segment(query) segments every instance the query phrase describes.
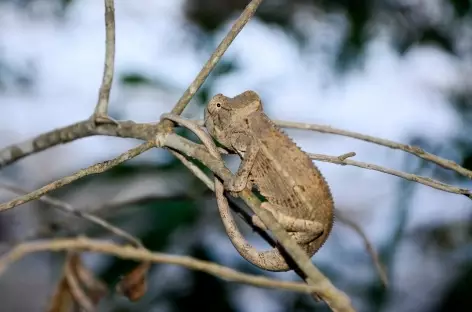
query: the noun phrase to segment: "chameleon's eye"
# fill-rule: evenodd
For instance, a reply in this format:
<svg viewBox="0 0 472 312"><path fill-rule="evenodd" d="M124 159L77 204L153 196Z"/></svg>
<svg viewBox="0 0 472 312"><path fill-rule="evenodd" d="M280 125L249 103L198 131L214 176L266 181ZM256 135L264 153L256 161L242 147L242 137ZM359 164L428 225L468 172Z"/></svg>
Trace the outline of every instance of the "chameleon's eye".
<svg viewBox="0 0 472 312"><path fill-rule="evenodd" d="M221 94L217 94L210 100L207 106L207 108L210 114L217 114L220 110L224 108L226 98L225 96Z"/></svg>

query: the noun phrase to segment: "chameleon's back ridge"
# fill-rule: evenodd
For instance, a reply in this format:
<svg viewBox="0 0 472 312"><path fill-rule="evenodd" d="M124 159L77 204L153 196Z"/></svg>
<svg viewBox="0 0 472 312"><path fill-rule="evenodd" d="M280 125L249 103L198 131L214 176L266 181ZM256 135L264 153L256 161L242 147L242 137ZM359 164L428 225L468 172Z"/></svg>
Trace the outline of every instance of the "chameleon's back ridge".
<svg viewBox="0 0 472 312"><path fill-rule="evenodd" d="M269 200L281 207L301 207L308 201L313 209L297 209L298 217L306 219L322 219L321 223L325 224L324 232L317 240L312 243L309 249L313 252L320 248L330 234L334 220L334 204L330 189L324 177L306 153L302 151L300 147L262 112L256 112L249 120L249 124L252 130L260 134L259 139L261 143L261 148L267 151L258 154L250 178L257 186L261 194ZM299 187L299 192L292 192L295 186ZM301 194L306 198L302 199L297 194ZM257 120L255 123L250 120Z"/></svg>

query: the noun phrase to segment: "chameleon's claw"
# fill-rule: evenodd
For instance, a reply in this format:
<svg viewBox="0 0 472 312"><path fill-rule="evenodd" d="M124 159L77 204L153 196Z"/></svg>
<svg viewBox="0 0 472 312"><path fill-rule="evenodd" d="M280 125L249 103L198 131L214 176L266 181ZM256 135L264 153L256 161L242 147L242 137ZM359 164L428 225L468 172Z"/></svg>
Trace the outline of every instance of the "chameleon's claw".
<svg viewBox="0 0 472 312"><path fill-rule="evenodd" d="M230 192L231 195L235 197L237 197L237 193L238 194L245 189L246 185L242 184L237 184L233 178L232 180L224 182L224 187L226 191ZM236 194L236 196L234 195L232 194Z"/></svg>

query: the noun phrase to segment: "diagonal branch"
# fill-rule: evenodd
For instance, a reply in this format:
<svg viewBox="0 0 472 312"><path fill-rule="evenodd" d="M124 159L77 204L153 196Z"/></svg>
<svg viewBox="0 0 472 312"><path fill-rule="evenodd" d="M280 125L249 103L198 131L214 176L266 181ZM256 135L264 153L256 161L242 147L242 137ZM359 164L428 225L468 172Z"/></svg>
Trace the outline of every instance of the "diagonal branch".
<svg viewBox="0 0 472 312"><path fill-rule="evenodd" d="M34 191L5 203L0 204L0 212L6 210L13 208L17 206L38 198L54 190L71 183L74 181L89 175L101 173L106 171L148 150L154 146L153 142L148 141L126 152L111 160L105 161L91 166L85 169L80 170L72 175L60 179L53 182Z"/></svg>
<svg viewBox="0 0 472 312"><path fill-rule="evenodd" d="M171 111L171 114L180 115L204 82L211 72L215 67L223 55L236 37L252 17L263 0L252 0L245 8L232 27L205 64L202 69L184 93ZM172 123L168 120L163 120L161 125L162 129L170 130Z"/></svg>
<svg viewBox="0 0 472 312"><path fill-rule="evenodd" d="M307 285L300 283L275 280L264 277L247 274L207 261L200 260L185 256L170 255L156 252L152 252L146 249L127 246L123 246L99 240L94 240L82 237L75 239L60 239L30 242L26 242L18 245L0 259L0 274L3 274L9 265L19 260L28 254L43 251L62 251L66 250L75 251L89 251L109 254L124 259L147 262L173 264L204 272L229 281L243 283L258 287L262 287L288 290L298 292L309 293L318 291L320 287Z"/></svg>

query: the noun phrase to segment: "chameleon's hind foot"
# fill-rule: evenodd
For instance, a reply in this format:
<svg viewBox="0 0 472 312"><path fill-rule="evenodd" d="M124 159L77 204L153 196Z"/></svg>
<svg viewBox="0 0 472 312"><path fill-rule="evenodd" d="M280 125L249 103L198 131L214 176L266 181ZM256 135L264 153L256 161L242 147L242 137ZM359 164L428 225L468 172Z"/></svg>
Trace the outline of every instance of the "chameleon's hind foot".
<svg viewBox="0 0 472 312"><path fill-rule="evenodd" d="M307 220L294 217L284 214L279 211L283 211L282 208L278 208L268 202L264 202L261 204L261 208L265 209L273 214L274 217L281 226L292 235L295 240L300 244L305 244L310 242L316 239L323 234L324 230L323 226L320 222L311 220ZM263 230L267 230L267 228L260 218L256 215L252 215L252 220L253 224Z"/></svg>

